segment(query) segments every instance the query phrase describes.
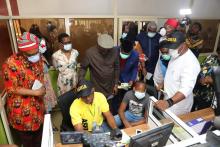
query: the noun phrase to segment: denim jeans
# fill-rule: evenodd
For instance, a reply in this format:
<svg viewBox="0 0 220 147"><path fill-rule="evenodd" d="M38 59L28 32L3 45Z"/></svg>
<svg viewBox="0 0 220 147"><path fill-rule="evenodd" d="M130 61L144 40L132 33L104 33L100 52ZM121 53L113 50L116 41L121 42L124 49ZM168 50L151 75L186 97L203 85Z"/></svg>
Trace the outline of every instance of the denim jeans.
<svg viewBox="0 0 220 147"><path fill-rule="evenodd" d="M145 117L139 116L137 116L132 113L129 111L125 111L125 114L124 112L126 120L129 122L136 122L144 118ZM119 115L115 115L117 116L114 116L115 121L117 126L119 127L123 125L123 123L120 118Z"/></svg>

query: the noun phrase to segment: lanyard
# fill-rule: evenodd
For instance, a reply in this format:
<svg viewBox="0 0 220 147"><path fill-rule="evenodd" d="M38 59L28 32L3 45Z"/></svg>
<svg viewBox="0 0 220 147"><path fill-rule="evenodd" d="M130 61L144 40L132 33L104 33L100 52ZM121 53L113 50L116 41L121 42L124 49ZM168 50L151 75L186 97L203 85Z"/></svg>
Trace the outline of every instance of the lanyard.
<svg viewBox="0 0 220 147"><path fill-rule="evenodd" d="M95 117L95 104L94 106L94 110L93 113L89 107L89 111L91 115L93 118L94 121Z"/></svg>

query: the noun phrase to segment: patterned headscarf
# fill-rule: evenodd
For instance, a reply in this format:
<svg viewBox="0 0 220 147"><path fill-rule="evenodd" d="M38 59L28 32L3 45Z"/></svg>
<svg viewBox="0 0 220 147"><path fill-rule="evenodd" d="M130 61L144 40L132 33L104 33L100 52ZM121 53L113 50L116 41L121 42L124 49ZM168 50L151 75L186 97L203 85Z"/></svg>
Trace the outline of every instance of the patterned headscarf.
<svg viewBox="0 0 220 147"><path fill-rule="evenodd" d="M25 51L23 52L28 51L35 49L39 47L39 39L34 35L28 32L24 32L22 36L20 36L22 37L18 39L18 47L20 51Z"/></svg>

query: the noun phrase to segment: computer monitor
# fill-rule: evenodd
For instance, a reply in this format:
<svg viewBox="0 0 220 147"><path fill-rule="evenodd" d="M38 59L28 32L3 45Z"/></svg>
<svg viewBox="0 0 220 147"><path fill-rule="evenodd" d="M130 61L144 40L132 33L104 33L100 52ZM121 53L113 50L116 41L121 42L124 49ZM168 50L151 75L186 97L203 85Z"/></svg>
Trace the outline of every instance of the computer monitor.
<svg viewBox="0 0 220 147"><path fill-rule="evenodd" d="M213 69L212 75L214 87L216 98L217 107L215 109L215 114L216 116L220 116L220 66L214 66Z"/></svg>
<svg viewBox="0 0 220 147"><path fill-rule="evenodd" d="M175 123L169 123L151 130L142 133L135 136L131 137L131 143L130 141L129 147L160 147L165 146L172 131L174 124Z"/></svg>

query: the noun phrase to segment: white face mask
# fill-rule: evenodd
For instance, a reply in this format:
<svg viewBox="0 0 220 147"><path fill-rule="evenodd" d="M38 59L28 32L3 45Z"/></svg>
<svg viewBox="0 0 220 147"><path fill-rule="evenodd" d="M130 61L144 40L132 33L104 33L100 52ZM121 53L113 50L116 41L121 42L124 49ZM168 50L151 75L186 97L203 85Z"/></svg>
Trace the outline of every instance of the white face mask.
<svg viewBox="0 0 220 147"><path fill-rule="evenodd" d="M165 36L166 34L166 29L165 28L161 28L160 32L158 33L162 36Z"/></svg>
<svg viewBox="0 0 220 147"><path fill-rule="evenodd" d="M71 50L72 48L72 44L70 43L65 45L64 46L64 50L67 51Z"/></svg>
<svg viewBox="0 0 220 147"><path fill-rule="evenodd" d="M39 50L39 52L42 54L46 52L47 48L45 47L41 47L40 45Z"/></svg>
<svg viewBox="0 0 220 147"><path fill-rule="evenodd" d="M148 37L152 38L157 34L154 32L148 32L147 36L148 34Z"/></svg>
<svg viewBox="0 0 220 147"><path fill-rule="evenodd" d="M33 62L31 63L35 63L39 61L40 59L40 53L36 53L38 54L28 57L28 61Z"/></svg>
<svg viewBox="0 0 220 147"><path fill-rule="evenodd" d="M41 54L45 53L45 52L47 49L45 40L41 40L39 47L39 51Z"/></svg>
<svg viewBox="0 0 220 147"><path fill-rule="evenodd" d="M134 94L135 95L138 100L139 98L139 100L144 98L145 96L145 92L141 92L135 91Z"/></svg>
<svg viewBox="0 0 220 147"><path fill-rule="evenodd" d="M170 57L174 59L178 57L179 56L178 49L169 49L169 55L172 56Z"/></svg>

